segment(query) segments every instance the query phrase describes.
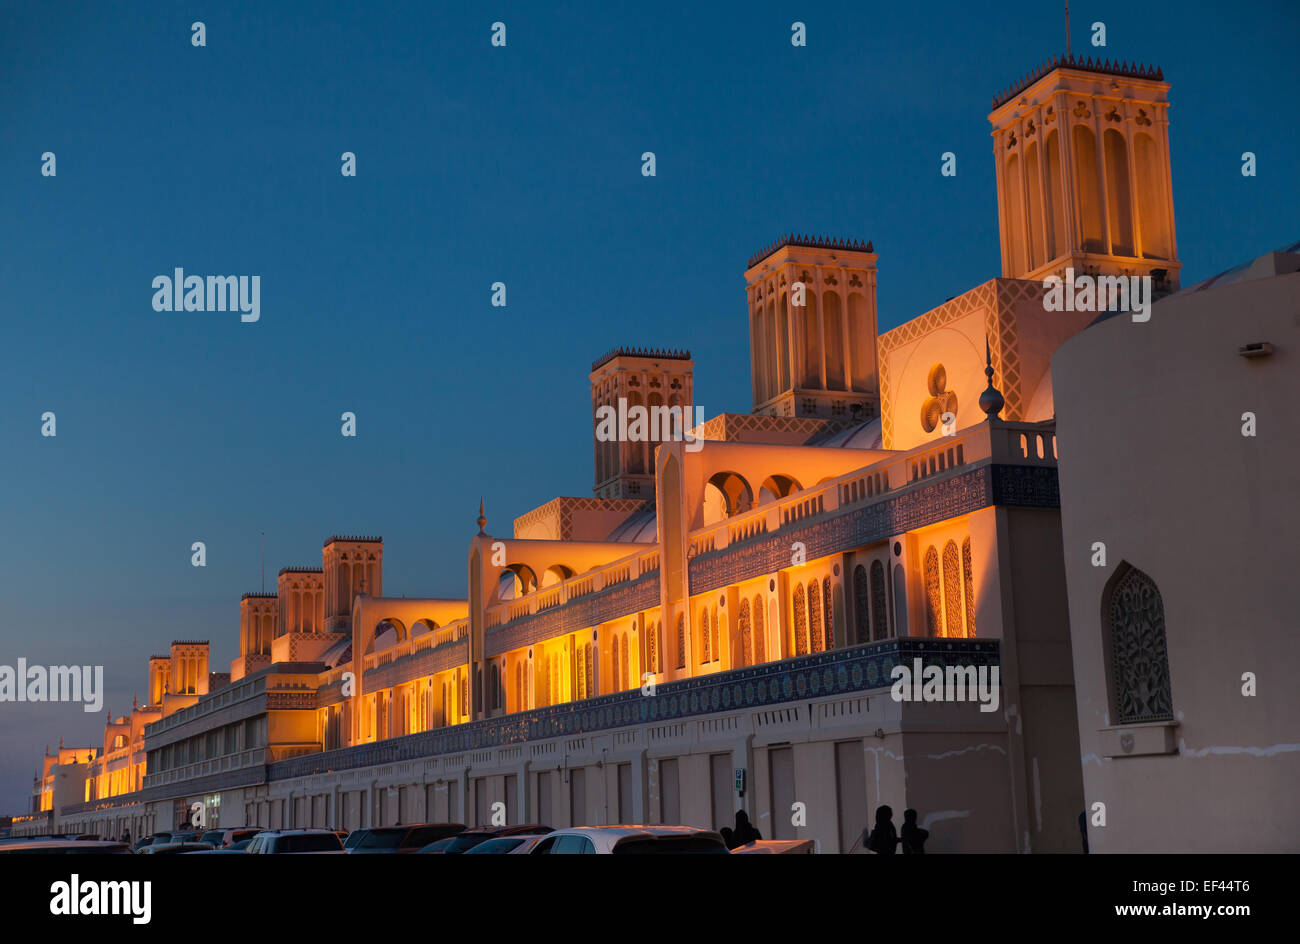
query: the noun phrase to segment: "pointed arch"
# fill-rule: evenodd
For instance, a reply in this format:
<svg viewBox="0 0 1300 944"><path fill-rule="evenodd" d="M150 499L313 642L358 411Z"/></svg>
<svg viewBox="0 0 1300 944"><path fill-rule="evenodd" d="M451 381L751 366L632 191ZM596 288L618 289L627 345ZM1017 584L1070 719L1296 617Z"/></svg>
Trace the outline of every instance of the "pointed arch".
<svg viewBox="0 0 1300 944"><path fill-rule="evenodd" d="M961 574L958 549L955 541L949 539L944 548L942 562L944 609L944 635L948 637L961 637L965 635L962 619L961 586Z"/></svg>
<svg viewBox="0 0 1300 944"><path fill-rule="evenodd" d="M853 582L854 610L854 631L853 644L860 644L870 640L869 611L870 600L866 567L859 564L854 567ZM876 560L873 564L873 572L880 564Z"/></svg>
<svg viewBox="0 0 1300 944"><path fill-rule="evenodd" d="M820 586L815 578L808 583L808 610L810 630L809 639L812 652L820 652L825 648L822 633L822 612Z"/></svg>
<svg viewBox="0 0 1300 944"><path fill-rule="evenodd" d="M805 592L802 584L796 584L793 607L794 611L795 655L801 656L809 653L806 620Z"/></svg>
<svg viewBox="0 0 1300 944"><path fill-rule="evenodd" d="M966 620L965 618L966 638L976 638L976 629L974 587L972 564L971 541L967 536L962 543L962 559L964 584L963 588Z"/></svg>
<svg viewBox="0 0 1300 944"><path fill-rule="evenodd" d="M942 636L941 620L942 606L939 576L938 554L933 545L925 552L923 570L925 597L925 614L927 635L931 637Z"/></svg>
<svg viewBox="0 0 1300 944"><path fill-rule="evenodd" d="M752 629L750 615L750 602L742 597L739 608L738 619L740 642L740 655L739 662L741 667L752 665Z"/></svg>
<svg viewBox="0 0 1300 944"><path fill-rule="evenodd" d="M1102 603L1102 622L1107 661L1108 690L1113 723L1123 724L1173 721L1171 680L1162 597L1153 579L1123 560L1103 590Z"/></svg>

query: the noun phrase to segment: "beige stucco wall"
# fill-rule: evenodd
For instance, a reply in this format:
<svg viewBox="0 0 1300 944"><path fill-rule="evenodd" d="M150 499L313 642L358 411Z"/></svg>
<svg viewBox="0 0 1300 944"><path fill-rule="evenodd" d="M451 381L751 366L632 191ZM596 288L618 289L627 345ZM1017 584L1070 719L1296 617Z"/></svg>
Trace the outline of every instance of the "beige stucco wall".
<svg viewBox="0 0 1300 944"><path fill-rule="evenodd" d="M1300 559L1294 535L1300 530L1300 427L1293 402L1300 359L1300 273L1227 285L1160 301L1145 324L1118 315L1069 340L1054 358L1052 369L1058 418L1063 530L1086 803L1105 803L1106 826L1089 828L1092 851L1300 851L1300 806L1294 794L1300 779L1300 656L1294 615L1287 601ZM1106 758L1100 729L1110 723L1101 630L1102 591L1122 560L1148 574L1158 586L1164 604L1177 753ZM1276 353L1256 360L1238 356L1238 346L1261 340L1276 345ZM1250 671L1259 681L1256 697L1242 696L1242 674ZM1243 412L1257 416L1258 436L1242 436ZM1106 565L1092 567L1093 542L1106 543Z"/></svg>

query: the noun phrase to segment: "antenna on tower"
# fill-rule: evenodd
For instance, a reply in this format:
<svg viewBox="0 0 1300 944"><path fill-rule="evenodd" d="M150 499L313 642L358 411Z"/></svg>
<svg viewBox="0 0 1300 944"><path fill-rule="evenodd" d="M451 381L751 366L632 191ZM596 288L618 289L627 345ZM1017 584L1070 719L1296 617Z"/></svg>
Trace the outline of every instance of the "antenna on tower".
<svg viewBox="0 0 1300 944"><path fill-rule="evenodd" d="M1065 19L1066 41L1066 46L1067 60L1071 58L1069 19L1069 4L1068 0L1065 0Z"/></svg>
<svg viewBox="0 0 1300 944"><path fill-rule="evenodd" d="M264 594L265 591L265 534L264 530L261 534L261 589Z"/></svg>

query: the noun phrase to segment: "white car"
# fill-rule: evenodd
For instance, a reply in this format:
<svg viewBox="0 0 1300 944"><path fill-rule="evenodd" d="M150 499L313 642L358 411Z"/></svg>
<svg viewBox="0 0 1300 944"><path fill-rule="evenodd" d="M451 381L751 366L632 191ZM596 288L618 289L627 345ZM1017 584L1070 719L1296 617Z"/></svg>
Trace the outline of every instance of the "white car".
<svg viewBox="0 0 1300 944"><path fill-rule="evenodd" d="M728 854L728 850L719 833L707 829L685 826L608 825L560 829L539 838L528 854Z"/></svg>

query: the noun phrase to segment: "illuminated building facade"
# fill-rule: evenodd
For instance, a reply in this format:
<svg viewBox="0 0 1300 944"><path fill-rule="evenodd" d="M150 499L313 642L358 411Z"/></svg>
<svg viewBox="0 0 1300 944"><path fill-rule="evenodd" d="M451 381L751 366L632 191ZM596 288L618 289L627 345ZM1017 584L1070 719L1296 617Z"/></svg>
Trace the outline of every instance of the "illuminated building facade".
<svg viewBox="0 0 1300 944"><path fill-rule="evenodd" d="M241 598L240 649L225 678L174 647L159 690L151 661L151 706L111 725L80 802L58 809L64 828L132 836L180 824L199 803L211 824L340 827L442 820L487 824L498 802L508 822L729 824L743 808L766 838L815 838L824 852L849 851L878 804L919 810L934 851L1077 851L1084 797L1060 514L1051 355L1096 315L1044 311L1042 277L1069 267L1096 274L1151 274L1167 293L1178 286L1164 82L1155 70L1055 61L993 104L993 128L1003 273L882 335L876 321L877 254L872 243L787 237L750 259L745 272L753 395L750 413L719 413L694 429L702 443L593 440L594 495L559 497L490 532L482 506L467 549L464 599L384 597L382 539L337 535L324 542L320 567L285 568L274 591ZM691 408L694 364L688 352L619 348L591 366L592 412L616 404ZM969 701L898 701L890 695L892 669L916 664L1000 671L997 711Z"/></svg>

